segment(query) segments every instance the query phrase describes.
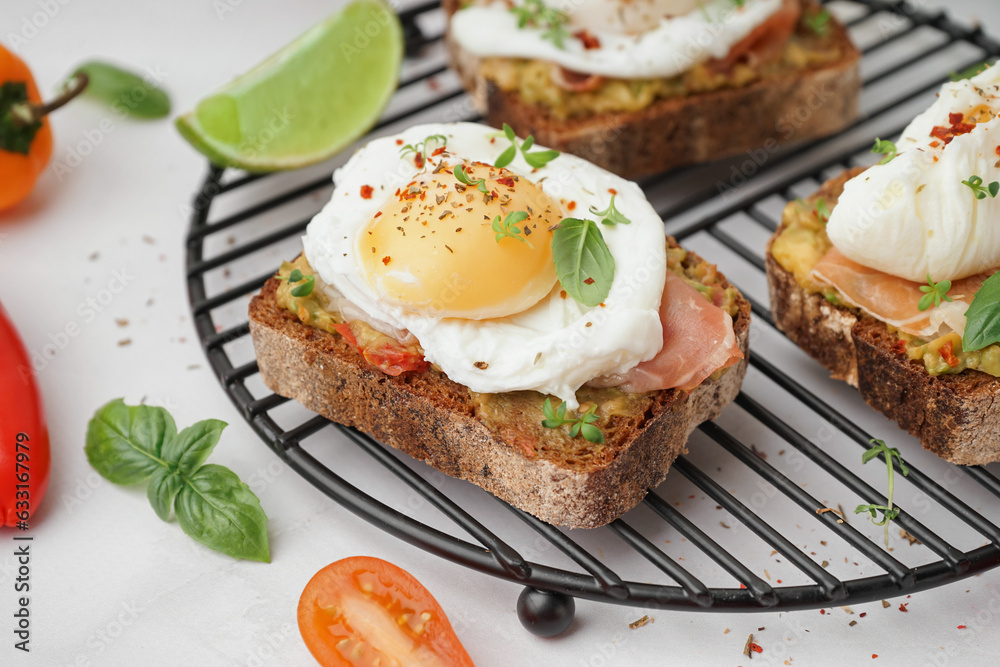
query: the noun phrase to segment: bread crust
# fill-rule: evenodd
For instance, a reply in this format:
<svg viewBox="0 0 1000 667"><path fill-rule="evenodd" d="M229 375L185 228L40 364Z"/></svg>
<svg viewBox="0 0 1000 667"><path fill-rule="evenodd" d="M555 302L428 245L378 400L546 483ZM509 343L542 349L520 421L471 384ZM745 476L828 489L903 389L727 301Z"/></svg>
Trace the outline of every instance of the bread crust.
<svg viewBox="0 0 1000 667"><path fill-rule="evenodd" d="M649 490L662 482L676 457L685 451L687 436L703 421L714 419L739 391L747 364L750 304L740 296L733 328L744 359L727 370L718 380L707 380L690 393L673 390L657 392L645 414L635 415L627 433L607 445L614 449L581 463L542 455L530 456L523 448L479 422L467 389L435 371L389 376L369 365L340 337L301 323L295 315L279 307L275 295L279 280L271 278L249 306L250 330L262 379L269 388L334 421L355 428L454 477L470 481L511 504L555 525L587 529L607 524L638 504ZM693 252L685 262L701 262Z"/></svg>
<svg viewBox="0 0 1000 667"><path fill-rule="evenodd" d="M509 125L521 136L533 135L539 144L578 155L615 173L632 179L685 165L716 160L760 149L773 153L779 146L834 134L849 125L857 116L861 84L859 70L860 55L841 23L831 19L830 30L843 55L842 59L815 67L763 79L746 86L659 100L641 111L597 114L566 119L555 118L545 107L523 103L516 93L503 91L481 76L480 60L462 49L450 36L446 36L452 67L458 72L475 105L491 126ZM459 8L459 0L445 0L442 4L449 16Z"/></svg>
<svg viewBox="0 0 1000 667"><path fill-rule="evenodd" d="M827 368L834 378L843 380L857 388L866 402L920 440L924 448L954 464L979 465L1000 461L1000 410L994 409L1000 398L1000 379L972 369L957 374L930 376L921 361L912 360L893 349L899 339L884 322L848 307L831 304L820 294L806 292L791 273L784 269L771 254L771 247L783 227L779 227L768 243L766 261L772 315L777 328ZM835 187L838 193L851 171L823 184L820 195Z"/></svg>

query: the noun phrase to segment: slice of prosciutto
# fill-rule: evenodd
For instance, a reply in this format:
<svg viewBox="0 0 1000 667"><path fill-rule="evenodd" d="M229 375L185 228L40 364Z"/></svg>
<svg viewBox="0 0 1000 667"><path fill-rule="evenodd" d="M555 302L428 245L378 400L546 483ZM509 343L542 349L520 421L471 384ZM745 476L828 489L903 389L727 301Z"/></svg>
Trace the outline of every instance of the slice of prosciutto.
<svg viewBox="0 0 1000 667"><path fill-rule="evenodd" d="M827 252L813 270L812 278L821 284L836 288L847 302L874 317L907 333L927 339L952 331L962 334L965 326L965 312L982 284L995 270L954 281L948 294L953 300L921 312L917 306L924 293L920 288L922 284L891 275L857 263L847 258L834 247Z"/></svg>
<svg viewBox="0 0 1000 667"><path fill-rule="evenodd" d="M721 308L708 301L700 292L668 269L659 312L663 330L663 346L656 356L621 374L612 374L598 378L587 384L597 387L618 387L628 392L638 393L675 388L687 391L695 388L716 371L737 363L743 356L736 339L732 318Z"/></svg>

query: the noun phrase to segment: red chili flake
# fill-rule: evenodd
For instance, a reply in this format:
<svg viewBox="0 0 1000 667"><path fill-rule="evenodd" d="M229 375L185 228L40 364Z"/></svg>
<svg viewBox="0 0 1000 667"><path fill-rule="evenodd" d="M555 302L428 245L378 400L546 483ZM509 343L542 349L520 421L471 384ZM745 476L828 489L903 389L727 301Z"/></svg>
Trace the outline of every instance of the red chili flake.
<svg viewBox="0 0 1000 667"><path fill-rule="evenodd" d="M826 614L826 610L825 609L821 609L819 610L821 615L825 615Z"/></svg>
<svg viewBox="0 0 1000 667"><path fill-rule="evenodd" d="M567 205L567 209L571 211L575 209L576 207L576 202L574 201L569 201Z"/></svg>
<svg viewBox="0 0 1000 667"><path fill-rule="evenodd" d="M567 297L567 293L565 290L561 290L560 295L560 296L562 299L566 299Z"/></svg>
<svg viewBox="0 0 1000 667"><path fill-rule="evenodd" d="M960 124L964 119L964 115L961 113L949 113L949 123L952 125Z"/></svg>
<svg viewBox="0 0 1000 667"><path fill-rule="evenodd" d="M373 192L373 187L369 185L363 185L360 189L360 194L363 199L371 199Z"/></svg>
<svg viewBox="0 0 1000 667"><path fill-rule="evenodd" d="M588 276L588 278L584 280L584 283L588 285L594 284L595 280L593 278L589 278Z"/></svg>
<svg viewBox="0 0 1000 667"><path fill-rule="evenodd" d="M493 144L495 143L496 139L495 137L494 137L490 139L490 143Z"/></svg>
<svg viewBox="0 0 1000 667"><path fill-rule="evenodd" d="M898 339L892 346L892 351L898 355L906 355L906 341L902 339Z"/></svg>
<svg viewBox="0 0 1000 667"><path fill-rule="evenodd" d="M618 194L616 189L612 188L608 188L608 192L613 195L617 195Z"/></svg>
<svg viewBox="0 0 1000 667"><path fill-rule="evenodd" d="M899 607L899 611L904 612L908 612L908 611L907 607L908 603L900 603Z"/></svg>
<svg viewBox="0 0 1000 667"><path fill-rule="evenodd" d="M872 657L872 659L876 659L878 658L878 654L874 654L873 652Z"/></svg>
<svg viewBox="0 0 1000 667"><path fill-rule="evenodd" d="M374 215L374 218L376 218L382 215L382 213L383 212L379 211Z"/></svg>
<svg viewBox="0 0 1000 667"><path fill-rule="evenodd" d="M861 618L864 618L867 614L867 612L863 612L859 614L860 619Z"/></svg>
<svg viewBox="0 0 1000 667"><path fill-rule="evenodd" d="M424 164L424 159L422 153L416 152L414 158L414 163L417 168L423 168Z"/></svg>
<svg viewBox="0 0 1000 667"><path fill-rule="evenodd" d="M384 265L388 265L391 261L391 257L389 256L384 256L381 261Z"/></svg>
<svg viewBox="0 0 1000 667"><path fill-rule="evenodd" d="M995 150L998 155L1000 155L1000 145L998 145Z"/></svg>
<svg viewBox="0 0 1000 667"><path fill-rule="evenodd" d="M606 307L605 303L601 302L599 305L599 307L605 308Z"/></svg>
<svg viewBox="0 0 1000 667"><path fill-rule="evenodd" d="M689 495L689 499L694 499L696 496L694 494L690 494L692 495Z"/></svg>
<svg viewBox="0 0 1000 667"><path fill-rule="evenodd" d="M754 652L758 654L763 652L763 650L761 646L756 643L751 643L749 648Z"/></svg>
<svg viewBox="0 0 1000 667"><path fill-rule="evenodd" d="M966 629L967 626L965 625L959 625L958 624L957 629Z"/></svg>
<svg viewBox="0 0 1000 667"><path fill-rule="evenodd" d="M437 156L445 152L446 148L445 146L441 146L432 152L432 156Z"/></svg>
<svg viewBox="0 0 1000 667"><path fill-rule="evenodd" d="M396 145L401 145L403 144L403 140L401 139L396 139Z"/></svg>
<svg viewBox="0 0 1000 667"><path fill-rule="evenodd" d="M939 353L946 363L953 368L957 367L959 364L959 359L953 355L953 342L950 340L940 348Z"/></svg>
<svg viewBox="0 0 1000 667"><path fill-rule="evenodd" d="M776 583L781 584L782 582L782 580L777 578Z"/></svg>
<svg viewBox="0 0 1000 667"><path fill-rule="evenodd" d="M496 182L502 185L509 187L514 187L514 181L512 177L503 177L496 179Z"/></svg>
<svg viewBox="0 0 1000 667"><path fill-rule="evenodd" d="M572 33L572 36L580 40L582 43L585 50L596 49L600 48L600 42L598 38L585 29Z"/></svg>
<svg viewBox="0 0 1000 667"><path fill-rule="evenodd" d="M940 142L936 140L929 144L930 147L935 148L939 147L940 146Z"/></svg>
<svg viewBox="0 0 1000 667"><path fill-rule="evenodd" d="M746 586L742 583L740 583L740 588L742 589L746 589Z"/></svg>

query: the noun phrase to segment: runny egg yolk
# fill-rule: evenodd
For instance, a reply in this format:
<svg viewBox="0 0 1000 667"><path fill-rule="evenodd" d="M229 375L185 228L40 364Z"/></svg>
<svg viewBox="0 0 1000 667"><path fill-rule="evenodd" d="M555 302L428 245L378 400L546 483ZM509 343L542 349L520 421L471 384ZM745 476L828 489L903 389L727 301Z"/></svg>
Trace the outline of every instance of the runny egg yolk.
<svg viewBox="0 0 1000 667"><path fill-rule="evenodd" d="M563 218L560 207L535 184L507 170L480 163L463 164L469 181L485 180L486 194L476 185L465 185L454 176L454 165L442 165L396 192L361 232L357 245L365 277L381 299L416 313L437 317L454 317L477 320L512 315L532 307L551 291L556 281L551 249L552 228ZM492 223L498 215L502 224L509 214L522 210L529 216L514 225L521 231L498 239Z"/></svg>

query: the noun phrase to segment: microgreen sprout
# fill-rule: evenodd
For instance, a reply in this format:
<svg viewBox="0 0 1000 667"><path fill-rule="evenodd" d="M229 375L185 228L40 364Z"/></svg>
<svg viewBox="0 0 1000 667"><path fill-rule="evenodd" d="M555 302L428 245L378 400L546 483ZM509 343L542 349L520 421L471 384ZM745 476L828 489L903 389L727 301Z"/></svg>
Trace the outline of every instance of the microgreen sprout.
<svg viewBox="0 0 1000 667"><path fill-rule="evenodd" d="M954 300L946 293L951 289L952 283L950 280L943 280L935 283L928 272L927 279L927 285L920 286L920 290L925 293L918 302L918 309L922 312L928 310L932 305L935 307L940 306L942 300L949 302Z"/></svg>
<svg viewBox="0 0 1000 667"><path fill-rule="evenodd" d="M883 440L873 439L869 441L873 446L864 452L862 456L862 463L865 464L882 454L887 464L888 485L887 506L873 504L859 505L855 510L856 514L870 513L872 523L878 526L884 526L884 532L885 546L889 547L889 522L898 516L900 509L893 506L894 478L893 457L898 463L901 471L904 476L908 475L908 469L896 448L889 448ZM882 520L878 520L878 513L882 513Z"/></svg>
<svg viewBox="0 0 1000 667"><path fill-rule="evenodd" d="M803 17L803 23L815 34L819 36L824 36L830 31L831 15L827 9L824 8L819 11L809 16Z"/></svg>
<svg viewBox="0 0 1000 667"><path fill-rule="evenodd" d="M544 29L542 38L550 41L559 49L565 48L565 39L570 36L567 27L570 18L566 12L548 7L543 0L526 0L521 4L513 7L509 10L517 16L518 28L533 27Z"/></svg>
<svg viewBox="0 0 1000 667"><path fill-rule="evenodd" d="M502 152L495 162L495 166L499 168L505 167L511 163L520 149L526 162L533 168L541 168L560 155L559 151L553 150L547 150L528 152L534 144L534 138L530 135L519 145L514 131L508 124L503 123L503 133L512 144Z"/></svg>
<svg viewBox="0 0 1000 667"><path fill-rule="evenodd" d="M315 281L315 275L304 276L301 270L296 268L290 274L287 280L288 284L301 282L303 283L291 289L291 295L295 297L303 297L308 296L313 292Z"/></svg>
<svg viewBox="0 0 1000 667"><path fill-rule="evenodd" d="M871 153L881 154L884 156L878 163L880 166L886 164L892 160L897 156L897 147L894 142L887 140L883 140L877 137L874 145L871 150Z"/></svg>
<svg viewBox="0 0 1000 667"><path fill-rule="evenodd" d="M446 136L439 134L434 134L427 137L422 141L415 144L406 144L400 148L400 157L404 157L412 153L421 155L426 160L428 156L428 152L435 150L430 147L435 144L443 147L447 140Z"/></svg>
<svg viewBox="0 0 1000 667"><path fill-rule="evenodd" d="M497 215L492 222L492 229L495 233L495 239L498 243L501 239L509 237L528 244L533 249L533 245L525 237L521 228L516 225L528 217L528 213L524 211L514 211L508 213L501 222L501 216Z"/></svg>
<svg viewBox="0 0 1000 667"><path fill-rule="evenodd" d="M619 224L630 224L631 220L622 214L615 206L615 195L612 195L608 206L604 211L599 211L594 207L590 207L590 212L595 215L601 217L602 224L613 226Z"/></svg>
<svg viewBox="0 0 1000 667"><path fill-rule="evenodd" d="M489 192L484 179L471 179L466 172L462 165L457 165L453 171L455 178L460 182L466 185L477 187L478 190L484 194Z"/></svg>
<svg viewBox="0 0 1000 667"><path fill-rule="evenodd" d="M818 198L814 207L814 212L820 220L820 221L826 223L829 219L831 214L827 204L824 198Z"/></svg>
<svg viewBox="0 0 1000 667"><path fill-rule="evenodd" d="M594 443L604 443L604 436L600 429L592 424L598 420L596 413L597 405L593 405L582 415L570 419L566 419L566 403L562 402L557 409L553 409L550 398L546 398L542 408L545 418L541 424L546 428L557 428L566 424L571 424L570 436L574 438L582 434L585 439Z"/></svg>
<svg viewBox="0 0 1000 667"><path fill-rule="evenodd" d="M985 186L983 184L983 179L977 175L973 175L967 180L961 182L971 188L977 199L982 200L988 196L995 198L1000 191L1000 182L994 181Z"/></svg>

